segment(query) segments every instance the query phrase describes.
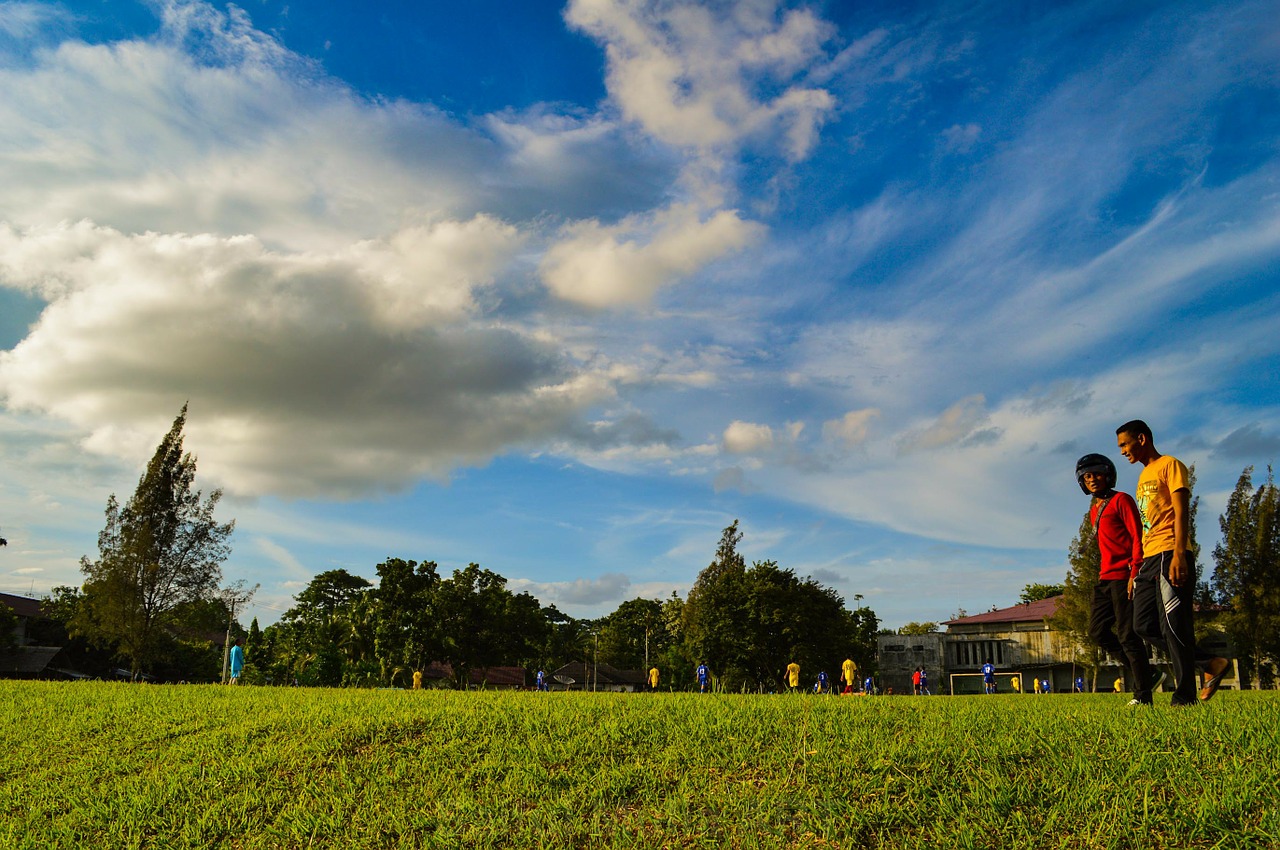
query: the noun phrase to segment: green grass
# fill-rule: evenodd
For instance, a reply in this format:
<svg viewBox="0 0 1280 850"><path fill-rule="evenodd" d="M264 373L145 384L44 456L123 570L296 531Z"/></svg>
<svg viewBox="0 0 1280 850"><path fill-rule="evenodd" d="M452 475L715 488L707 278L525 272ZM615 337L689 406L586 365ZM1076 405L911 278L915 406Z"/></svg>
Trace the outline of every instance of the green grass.
<svg viewBox="0 0 1280 850"><path fill-rule="evenodd" d="M1280 846L1280 694L1225 692L1205 707L1129 710L1121 696L1083 695L913 698L372 691L0 682L0 847L647 847L957 847L1166 848Z"/></svg>

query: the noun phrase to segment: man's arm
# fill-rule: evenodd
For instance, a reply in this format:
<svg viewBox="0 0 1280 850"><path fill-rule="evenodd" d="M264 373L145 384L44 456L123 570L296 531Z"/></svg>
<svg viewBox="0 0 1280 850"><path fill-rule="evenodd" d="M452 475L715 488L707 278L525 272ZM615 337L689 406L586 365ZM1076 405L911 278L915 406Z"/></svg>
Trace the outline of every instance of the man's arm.
<svg viewBox="0 0 1280 850"><path fill-rule="evenodd" d="M1190 580L1190 567L1187 563L1186 555L1189 544L1190 490L1183 488L1173 492L1172 497L1174 536L1174 546L1169 575L1170 582L1176 586L1180 586L1186 581Z"/></svg>

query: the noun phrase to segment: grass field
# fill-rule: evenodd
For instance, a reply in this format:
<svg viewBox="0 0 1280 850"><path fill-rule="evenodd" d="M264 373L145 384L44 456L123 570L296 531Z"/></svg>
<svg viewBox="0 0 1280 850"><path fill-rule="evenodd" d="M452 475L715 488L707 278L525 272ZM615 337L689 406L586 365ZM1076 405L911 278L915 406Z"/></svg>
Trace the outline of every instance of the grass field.
<svg viewBox="0 0 1280 850"><path fill-rule="evenodd" d="M909 698L374 691L0 682L0 848L167 847L874 847L1251 848L1280 847L1280 694L1224 693L1204 707L1130 710L1120 695L1083 695Z"/></svg>

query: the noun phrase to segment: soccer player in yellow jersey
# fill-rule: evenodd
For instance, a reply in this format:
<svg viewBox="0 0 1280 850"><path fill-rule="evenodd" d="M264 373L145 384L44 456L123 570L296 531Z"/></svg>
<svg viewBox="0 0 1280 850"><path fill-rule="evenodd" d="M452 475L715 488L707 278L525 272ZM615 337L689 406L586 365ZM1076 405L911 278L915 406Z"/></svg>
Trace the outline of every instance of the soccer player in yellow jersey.
<svg viewBox="0 0 1280 850"><path fill-rule="evenodd" d="M1117 428L1118 450L1131 463L1144 465L1137 484L1136 500L1142 517L1143 529L1142 549L1144 558L1135 578L1130 578L1135 631L1152 646L1164 648L1171 659L1176 686L1171 701L1176 707L1196 703L1196 665L1204 668L1210 677L1199 698L1206 701L1214 695L1229 664L1228 660L1197 650L1193 627L1193 594L1195 586L1195 566L1189 544L1191 516L1189 471L1178 459L1157 452L1150 427L1141 420L1133 420Z"/></svg>
<svg viewBox="0 0 1280 850"><path fill-rule="evenodd" d="M800 667L798 663L794 661L789 663L786 669L786 679L789 690L794 691L798 690L800 683Z"/></svg>
<svg viewBox="0 0 1280 850"><path fill-rule="evenodd" d="M851 659L847 658L841 665L841 674L844 685L842 693L849 694L856 692L858 679L858 671L856 663Z"/></svg>
<svg viewBox="0 0 1280 850"><path fill-rule="evenodd" d="M655 666L649 670L648 677L648 684L651 692L655 692L658 690L659 680L659 669Z"/></svg>

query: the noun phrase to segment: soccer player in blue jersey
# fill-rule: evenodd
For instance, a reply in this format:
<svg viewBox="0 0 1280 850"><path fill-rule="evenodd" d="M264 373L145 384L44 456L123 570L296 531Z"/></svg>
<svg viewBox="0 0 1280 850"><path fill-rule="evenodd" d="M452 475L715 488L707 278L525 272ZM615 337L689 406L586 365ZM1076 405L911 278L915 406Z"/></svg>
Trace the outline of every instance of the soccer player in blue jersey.
<svg viewBox="0 0 1280 850"><path fill-rule="evenodd" d="M829 693L829 684L828 677L824 670L819 673L815 693L824 694Z"/></svg>
<svg viewBox="0 0 1280 850"><path fill-rule="evenodd" d="M696 677L698 684L700 693L707 693L709 686L709 670L705 663L700 663L696 671Z"/></svg>
<svg viewBox="0 0 1280 850"><path fill-rule="evenodd" d="M1083 678L1078 676L1075 680L1074 684L1076 693L1084 693L1084 682Z"/></svg>
<svg viewBox="0 0 1280 850"><path fill-rule="evenodd" d="M539 669L536 675L536 690L540 692L544 691L548 691L548 687L544 671Z"/></svg>
<svg viewBox="0 0 1280 850"><path fill-rule="evenodd" d="M874 695L874 684L873 677L869 675L865 679L863 685L865 695Z"/></svg>
<svg viewBox="0 0 1280 850"><path fill-rule="evenodd" d="M996 688L995 667L989 657L982 666L981 671L983 676L984 688L984 693L990 695L996 693Z"/></svg>
<svg viewBox="0 0 1280 850"><path fill-rule="evenodd" d="M922 666L920 669L920 695L931 695L928 685L928 678L926 669Z"/></svg>

